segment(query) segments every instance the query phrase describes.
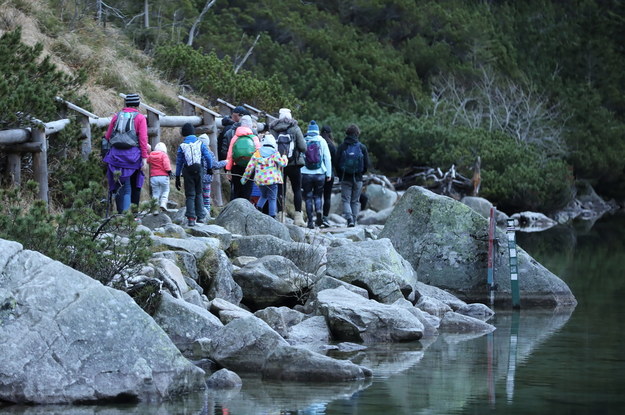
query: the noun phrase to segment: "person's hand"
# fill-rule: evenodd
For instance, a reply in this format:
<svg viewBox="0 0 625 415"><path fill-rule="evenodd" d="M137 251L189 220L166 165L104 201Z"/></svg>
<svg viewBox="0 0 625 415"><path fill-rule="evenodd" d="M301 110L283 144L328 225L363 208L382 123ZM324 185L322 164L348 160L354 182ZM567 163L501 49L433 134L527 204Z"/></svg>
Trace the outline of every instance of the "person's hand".
<svg viewBox="0 0 625 415"><path fill-rule="evenodd" d="M245 178L241 178L240 181L241 184L244 185L245 185L245 184L247 180Z"/></svg>
<svg viewBox="0 0 625 415"><path fill-rule="evenodd" d="M326 181L328 182L332 181L333 177L329 176L331 177L326 177Z"/></svg>
<svg viewBox="0 0 625 415"><path fill-rule="evenodd" d="M175 186L178 191L182 190L181 189L181 187L180 176L176 176L175 181Z"/></svg>
<svg viewBox="0 0 625 415"><path fill-rule="evenodd" d="M145 159L142 159L142 165L141 169L144 174L145 175L147 176L149 171L148 168L148 166L147 159L143 158Z"/></svg>
<svg viewBox="0 0 625 415"><path fill-rule="evenodd" d="M174 175L172 171L169 171L167 172L170 179L174 177Z"/></svg>

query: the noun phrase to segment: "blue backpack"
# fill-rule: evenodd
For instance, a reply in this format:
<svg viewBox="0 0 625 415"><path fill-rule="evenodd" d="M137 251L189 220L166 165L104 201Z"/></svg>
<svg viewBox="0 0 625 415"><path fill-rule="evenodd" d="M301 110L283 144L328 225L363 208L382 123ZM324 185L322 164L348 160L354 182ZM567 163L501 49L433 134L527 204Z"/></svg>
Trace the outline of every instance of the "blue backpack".
<svg viewBox="0 0 625 415"><path fill-rule="evenodd" d="M322 158L320 141L317 139L311 139L307 141L307 145L305 153L305 167L310 170L316 170L320 168L322 164Z"/></svg>
<svg viewBox="0 0 625 415"><path fill-rule="evenodd" d="M346 174L355 174L363 172L363 162L364 156L359 142L355 142L348 145L342 154L341 161L339 168Z"/></svg>

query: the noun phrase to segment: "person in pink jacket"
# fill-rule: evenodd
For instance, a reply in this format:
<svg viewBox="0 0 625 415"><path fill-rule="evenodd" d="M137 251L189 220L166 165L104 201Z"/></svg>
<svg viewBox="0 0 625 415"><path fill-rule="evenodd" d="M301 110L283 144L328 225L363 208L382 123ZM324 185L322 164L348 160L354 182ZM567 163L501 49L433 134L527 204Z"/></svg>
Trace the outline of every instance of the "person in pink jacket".
<svg viewBox="0 0 625 415"><path fill-rule="evenodd" d="M172 175L171 165L166 146L163 142L159 142L155 147L154 151L149 154L148 160L148 164L150 167L150 185L152 193L152 198L156 200L162 210L166 212L168 199L170 188L170 178Z"/></svg>
<svg viewBox="0 0 625 415"><path fill-rule="evenodd" d="M275 219L277 208L278 184L283 184L282 169L288 164L288 159L286 155L281 155L277 150L277 144L275 139L272 134L268 133L264 137L260 149L255 152L250 160L240 181L243 185L247 182L253 173L254 175L254 181L259 188L261 195L256 205L257 209L263 210L265 203L269 202L268 209L268 215Z"/></svg>
<svg viewBox="0 0 625 415"><path fill-rule="evenodd" d="M227 154L225 168L228 173L227 177L231 180L232 184L230 201L236 198L243 198L250 200L252 189L252 183L242 184L239 179L244 173L249 160L241 161L235 160L234 151L236 144L239 139L244 140L252 139L256 151L260 148L260 142L257 136L252 130L252 121L251 117L246 115L241 118L241 126L237 127L235 134L230 143ZM249 153L251 159L253 151Z"/></svg>
<svg viewBox="0 0 625 415"><path fill-rule="evenodd" d="M148 146L148 140L147 121L145 116L139 112L138 107L140 103L140 98L138 94L128 94L125 98L125 107L118 113L113 116L104 138L113 145L103 159L107 166L107 178L110 194L115 196L117 211L121 213L129 209L131 203L139 204L141 189L147 172ZM115 140L111 140L121 130L132 133L136 139L135 143L127 148L118 147L114 144Z"/></svg>

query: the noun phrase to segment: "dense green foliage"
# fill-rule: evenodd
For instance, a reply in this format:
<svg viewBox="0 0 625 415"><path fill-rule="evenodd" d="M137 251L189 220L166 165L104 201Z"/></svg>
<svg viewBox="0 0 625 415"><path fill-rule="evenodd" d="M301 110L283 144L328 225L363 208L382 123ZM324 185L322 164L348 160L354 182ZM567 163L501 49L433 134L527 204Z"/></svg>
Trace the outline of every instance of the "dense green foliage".
<svg viewBox="0 0 625 415"><path fill-rule="evenodd" d="M624 198L625 118L625 71L625 48L623 44L625 5L620 0L530 1L392 0L301 1L265 0L257 2L238 0L218 1L197 22L206 0L148 0L148 22L143 14L145 1L113 0L106 2L105 19L122 27L143 49L154 56L155 65L211 102L220 97L235 103L245 102L275 114L280 107L288 106L302 123L311 119L333 126L339 142L348 123L359 123L379 171L394 176L410 166L428 165L444 168L453 163L466 175L478 154L482 159L482 194L510 210L535 209L550 210L567 203L574 179L587 179L604 194ZM80 26L80 18L94 16L96 2L85 0L70 2L50 0L60 19L72 29ZM189 32L197 21L195 33Z"/></svg>
<svg viewBox="0 0 625 415"><path fill-rule="evenodd" d="M79 192L74 186L65 187L66 192L74 196L72 206L57 215L50 213L47 205L41 200L29 202L36 190L36 184L30 181L23 192L16 189L0 190L0 238L12 240L22 243L25 248L38 251L51 258L57 260L106 284L113 282L115 286L123 287L123 279L116 278L146 263L150 256L151 239L146 232L137 231L137 223L132 212L103 219L99 200L100 186L94 183ZM118 235L125 235L124 239Z"/></svg>

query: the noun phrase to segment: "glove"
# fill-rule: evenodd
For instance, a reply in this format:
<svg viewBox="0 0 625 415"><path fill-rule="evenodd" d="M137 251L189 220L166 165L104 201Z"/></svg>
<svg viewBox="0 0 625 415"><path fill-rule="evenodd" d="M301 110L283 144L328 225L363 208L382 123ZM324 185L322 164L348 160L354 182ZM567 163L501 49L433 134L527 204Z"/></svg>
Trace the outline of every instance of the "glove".
<svg viewBox="0 0 625 415"><path fill-rule="evenodd" d="M170 179L174 177L174 175L172 171L168 171L167 173Z"/></svg>
<svg viewBox="0 0 625 415"><path fill-rule="evenodd" d="M241 178L240 181L241 184L244 185L245 185L245 184L247 180L245 178Z"/></svg>
<svg viewBox="0 0 625 415"><path fill-rule="evenodd" d="M178 191L182 190L181 189L180 176L176 176L175 181L175 186Z"/></svg>

